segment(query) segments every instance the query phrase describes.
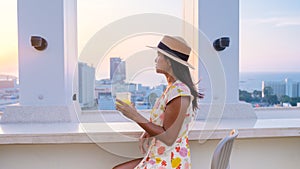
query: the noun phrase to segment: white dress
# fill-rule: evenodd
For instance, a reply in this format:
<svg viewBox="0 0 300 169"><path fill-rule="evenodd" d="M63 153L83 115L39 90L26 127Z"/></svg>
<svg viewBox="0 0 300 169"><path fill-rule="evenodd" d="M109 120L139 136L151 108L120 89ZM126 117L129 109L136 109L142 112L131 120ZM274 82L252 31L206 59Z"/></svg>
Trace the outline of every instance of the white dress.
<svg viewBox="0 0 300 169"><path fill-rule="evenodd" d="M154 138L151 143L149 147L146 155L143 159L135 168L136 169L191 169L191 162L190 147L188 141L188 136L189 124L194 117L194 113L192 107L192 103L193 97L190 92L189 88L185 84L178 80L172 84L167 90L164 95L161 96L156 102L151 112L150 117L150 121L155 124L162 126L164 118L164 113L167 103L173 99L177 97L184 96L189 96L191 97L189 106L187 110L185 118L178 136L175 142L172 146L168 146L159 140Z"/></svg>

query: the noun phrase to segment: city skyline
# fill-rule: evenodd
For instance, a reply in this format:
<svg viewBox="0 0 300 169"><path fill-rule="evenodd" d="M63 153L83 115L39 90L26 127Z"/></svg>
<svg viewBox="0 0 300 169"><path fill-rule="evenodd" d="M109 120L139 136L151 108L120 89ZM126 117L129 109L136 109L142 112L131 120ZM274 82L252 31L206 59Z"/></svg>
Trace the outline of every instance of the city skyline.
<svg viewBox="0 0 300 169"><path fill-rule="evenodd" d="M240 0L240 72L251 72L255 71L260 72L300 72L300 52L298 48L298 36L300 33L300 2L296 0L289 0L285 1L275 0L267 0L263 1L255 0ZM160 3L161 5L157 6L157 0L151 1L146 1L147 5L143 2L135 0L128 3L115 0L108 3L101 0L90 0L88 1L78 0L78 55L87 41L102 27L122 17L145 12L160 13L172 15L177 17L181 17L182 1L180 0L173 1L171 6L169 0ZM3 25L0 31L1 38L0 43L0 74L6 74L18 76L17 27L17 0L0 1L1 14L0 17ZM123 5L114 5L119 2ZM110 11L119 11L112 14Z"/></svg>

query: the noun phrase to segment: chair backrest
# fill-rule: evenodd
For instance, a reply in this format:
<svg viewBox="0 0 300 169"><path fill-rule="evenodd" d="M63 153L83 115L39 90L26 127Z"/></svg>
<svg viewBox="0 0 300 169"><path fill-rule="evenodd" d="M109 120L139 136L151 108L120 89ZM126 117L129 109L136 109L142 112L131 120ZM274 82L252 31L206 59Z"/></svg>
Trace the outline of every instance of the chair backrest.
<svg viewBox="0 0 300 169"><path fill-rule="evenodd" d="M238 135L238 131L236 130L232 130L229 136L227 136L220 141L217 146L214 152L211 163L211 169L229 169L229 161L232 149L232 146L235 139Z"/></svg>

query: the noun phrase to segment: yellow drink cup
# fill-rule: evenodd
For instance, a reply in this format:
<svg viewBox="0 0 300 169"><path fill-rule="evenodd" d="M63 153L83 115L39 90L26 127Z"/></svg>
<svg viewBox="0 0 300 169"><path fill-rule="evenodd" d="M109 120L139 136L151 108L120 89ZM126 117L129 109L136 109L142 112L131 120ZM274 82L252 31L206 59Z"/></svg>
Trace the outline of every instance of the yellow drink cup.
<svg viewBox="0 0 300 169"><path fill-rule="evenodd" d="M116 93L116 99L120 100L129 105L131 105L131 93L129 92L118 92L120 93Z"/></svg>

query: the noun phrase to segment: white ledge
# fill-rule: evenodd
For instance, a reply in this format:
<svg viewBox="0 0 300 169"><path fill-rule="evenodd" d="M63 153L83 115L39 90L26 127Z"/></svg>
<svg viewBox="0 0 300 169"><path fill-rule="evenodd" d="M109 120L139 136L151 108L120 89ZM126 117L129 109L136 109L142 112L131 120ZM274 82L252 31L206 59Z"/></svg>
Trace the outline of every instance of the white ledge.
<svg viewBox="0 0 300 169"><path fill-rule="evenodd" d="M60 144L67 143L65 144L80 143L97 143L120 142L136 142L142 131L140 127L134 123L128 122L112 122L108 123L66 123L32 124L0 124L0 144ZM269 120L223 120L218 123L214 121L207 122L203 121L198 121L194 123L189 135L190 140L195 140L220 139L227 135L229 130L234 128L239 130L240 133L238 138L250 138L273 137L300 137L300 119L271 119Z"/></svg>
<svg viewBox="0 0 300 169"><path fill-rule="evenodd" d="M104 112L91 111L87 112L82 112L80 119L81 123L0 123L0 144L62 144L85 143L102 143L125 142L136 142L143 131L138 125L129 121L117 112ZM219 119L199 120L194 122L191 128L189 135L189 140L197 140L201 141L211 139L220 139L227 135L230 129L238 129L240 134L239 134L238 138L251 138L274 137L300 137L300 108L287 109L269 108L265 108L263 109L255 109L255 113L258 119L250 118L227 118ZM123 122L106 121L106 118L117 120L123 119ZM142 115L148 116L147 111L142 112Z"/></svg>

